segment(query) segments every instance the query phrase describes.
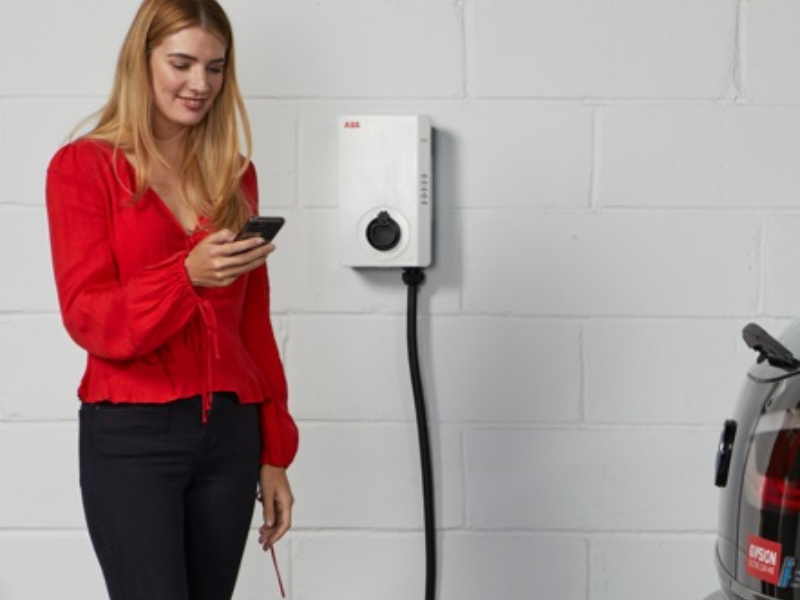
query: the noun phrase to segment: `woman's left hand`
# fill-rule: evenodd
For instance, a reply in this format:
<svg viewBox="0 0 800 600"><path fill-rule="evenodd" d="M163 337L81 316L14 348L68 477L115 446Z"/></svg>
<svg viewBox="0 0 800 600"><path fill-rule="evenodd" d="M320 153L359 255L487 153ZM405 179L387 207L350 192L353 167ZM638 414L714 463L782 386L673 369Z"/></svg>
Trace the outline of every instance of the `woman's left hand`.
<svg viewBox="0 0 800 600"><path fill-rule="evenodd" d="M291 489L285 469L268 465L262 465L260 473L260 494L263 505L263 524L259 531L259 542L265 551L269 550L271 546L281 539L291 526L292 507L294 500Z"/></svg>

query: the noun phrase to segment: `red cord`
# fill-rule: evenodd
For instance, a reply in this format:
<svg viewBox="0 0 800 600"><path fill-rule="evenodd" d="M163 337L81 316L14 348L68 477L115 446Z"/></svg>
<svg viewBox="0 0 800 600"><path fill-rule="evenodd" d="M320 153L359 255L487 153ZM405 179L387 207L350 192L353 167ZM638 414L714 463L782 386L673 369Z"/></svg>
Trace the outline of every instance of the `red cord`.
<svg viewBox="0 0 800 600"><path fill-rule="evenodd" d="M286 598L286 596L279 568L274 549L274 546L271 546L270 549L271 554L273 563L277 577L279 587L282 598Z"/></svg>

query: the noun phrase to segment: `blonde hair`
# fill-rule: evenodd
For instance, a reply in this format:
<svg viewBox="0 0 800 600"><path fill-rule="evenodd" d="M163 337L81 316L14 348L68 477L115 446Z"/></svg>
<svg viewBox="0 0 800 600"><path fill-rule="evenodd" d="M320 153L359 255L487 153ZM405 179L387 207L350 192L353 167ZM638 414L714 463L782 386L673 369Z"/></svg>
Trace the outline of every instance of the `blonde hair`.
<svg viewBox="0 0 800 600"><path fill-rule="evenodd" d="M83 137L107 141L117 150L134 156L136 163L136 201L142 196L150 185L153 161L167 163L156 146L152 128L153 98L149 72L149 52L170 35L189 27L200 27L219 38L226 50L222 87L212 107L202 121L191 129L187 136L183 162L181 191L196 213L209 219L213 228L239 228L251 211L250 205L241 188L241 179L250 161L252 145L249 121L235 74L235 55L232 27L222 7L214 0L144 0L128 32L119 55L114 83L110 97L105 106L97 113L95 126ZM240 150L240 134L245 144L244 158Z"/></svg>

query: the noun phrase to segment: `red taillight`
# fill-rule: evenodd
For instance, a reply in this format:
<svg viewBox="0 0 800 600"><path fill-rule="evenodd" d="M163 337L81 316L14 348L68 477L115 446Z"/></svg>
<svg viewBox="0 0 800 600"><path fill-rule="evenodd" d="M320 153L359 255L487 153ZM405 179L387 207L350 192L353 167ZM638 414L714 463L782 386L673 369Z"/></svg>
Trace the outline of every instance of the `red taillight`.
<svg viewBox="0 0 800 600"><path fill-rule="evenodd" d="M800 482L786 480L773 477L765 477L763 481L761 493L762 505L763 509L785 512L800 512Z"/></svg>
<svg viewBox="0 0 800 600"><path fill-rule="evenodd" d="M771 447L758 448L763 458L769 456L765 469L757 468L755 473L751 471L750 475L756 485L756 497L760 497L762 510L768 510L782 512L800 512L800 461L797 453L800 448L800 435L796 429L783 429L778 432Z"/></svg>

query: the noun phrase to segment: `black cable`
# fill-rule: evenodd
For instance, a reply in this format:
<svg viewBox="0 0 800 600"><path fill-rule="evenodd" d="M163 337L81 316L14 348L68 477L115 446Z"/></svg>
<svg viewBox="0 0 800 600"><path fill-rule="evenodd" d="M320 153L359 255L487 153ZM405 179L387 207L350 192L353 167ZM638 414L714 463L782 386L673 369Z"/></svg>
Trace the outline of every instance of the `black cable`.
<svg viewBox="0 0 800 600"><path fill-rule="evenodd" d="M425 279L424 272L418 268L405 268L403 272L403 281L408 286L407 319L407 340L409 364L416 412L416 418L419 441L422 477L424 521L425 527L426 571L425 600L434 600L436 588L436 536L433 473L427 418L418 353L417 328L417 295L418 289Z"/></svg>

